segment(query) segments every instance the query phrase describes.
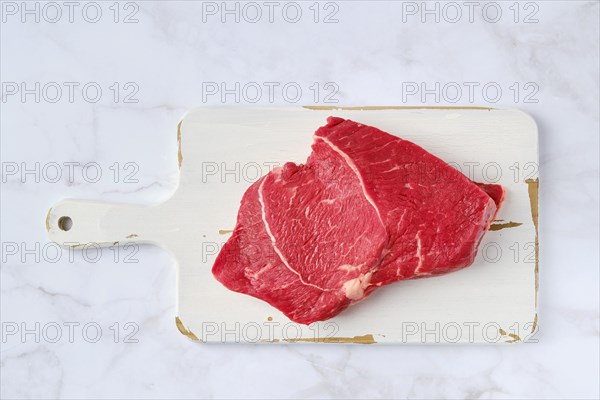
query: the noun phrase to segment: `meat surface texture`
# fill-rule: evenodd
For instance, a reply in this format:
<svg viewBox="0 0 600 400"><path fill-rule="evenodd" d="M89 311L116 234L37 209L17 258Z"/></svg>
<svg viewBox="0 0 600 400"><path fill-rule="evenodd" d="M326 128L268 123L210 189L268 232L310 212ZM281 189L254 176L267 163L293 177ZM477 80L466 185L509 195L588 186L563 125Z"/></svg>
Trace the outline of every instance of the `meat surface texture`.
<svg viewBox="0 0 600 400"><path fill-rule="evenodd" d="M231 290L262 299L278 309L295 322L306 324L331 318L352 304L364 299L376 288L401 280L438 275L454 271L472 264L480 241L496 214L505 195L502 186L475 183L447 164L415 144L366 125L330 116L327 124L316 131L311 154L305 164L286 163L255 182L243 196L234 231L216 259L212 271L217 280Z"/></svg>

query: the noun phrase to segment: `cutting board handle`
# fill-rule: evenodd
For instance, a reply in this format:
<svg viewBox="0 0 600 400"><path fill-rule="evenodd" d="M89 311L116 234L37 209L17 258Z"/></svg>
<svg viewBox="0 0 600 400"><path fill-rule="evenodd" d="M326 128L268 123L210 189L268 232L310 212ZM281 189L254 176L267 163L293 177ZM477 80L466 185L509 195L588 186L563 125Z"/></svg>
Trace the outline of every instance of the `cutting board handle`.
<svg viewBox="0 0 600 400"><path fill-rule="evenodd" d="M152 236L147 233L152 231L152 207L127 204L107 203L92 201L67 199L60 202L49 210L46 220L46 228L51 239L58 244L66 246L76 246L80 244L95 243L101 246L110 246L120 243L153 243Z"/></svg>

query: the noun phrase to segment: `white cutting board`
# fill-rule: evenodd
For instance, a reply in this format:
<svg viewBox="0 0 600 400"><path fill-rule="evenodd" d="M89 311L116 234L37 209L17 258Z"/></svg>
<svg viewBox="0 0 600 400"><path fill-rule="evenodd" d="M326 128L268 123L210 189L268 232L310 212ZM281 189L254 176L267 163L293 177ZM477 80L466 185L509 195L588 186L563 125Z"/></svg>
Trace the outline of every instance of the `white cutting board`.
<svg viewBox="0 0 600 400"><path fill-rule="evenodd" d="M92 242L104 244L154 243L168 250L178 263L178 298L176 324L179 330L191 339L206 342L249 342L422 343L516 343L528 340L537 327L537 186L538 144L536 123L521 111L481 108L355 107L341 108L319 107L277 108L237 107L202 107L188 112L172 135L179 143L180 182L177 191L167 202L151 207L72 200L65 200L50 209L46 222L50 237L58 243L74 245ZM396 283L375 291L370 297L330 320L306 326L291 322L280 312L261 300L227 290L211 275L211 267L219 249L228 238L235 224L240 199L249 185L274 166L290 161L302 164L310 153L312 134L331 114L370 125L412 141L457 167L476 181L501 183L507 190L506 199L491 231L484 236L475 264L466 269L443 276ZM73 227L65 232L59 224L60 217L71 217Z"/></svg>

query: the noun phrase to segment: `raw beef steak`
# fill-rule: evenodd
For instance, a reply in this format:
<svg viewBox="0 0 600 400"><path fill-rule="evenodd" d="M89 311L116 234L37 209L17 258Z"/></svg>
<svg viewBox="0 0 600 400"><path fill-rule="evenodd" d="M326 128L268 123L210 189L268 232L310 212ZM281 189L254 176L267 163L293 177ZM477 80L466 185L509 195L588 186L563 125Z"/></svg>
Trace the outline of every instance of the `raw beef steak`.
<svg viewBox="0 0 600 400"><path fill-rule="evenodd" d="M479 242L490 224L504 196L502 186L475 184L455 169L418 146L370 126L330 116L327 125L318 129L314 136L313 151L304 165L289 163L274 170L253 184L243 196L235 229L215 261L212 273L226 288L262 299L280 310L293 321L306 324L331 318L352 304L363 299L376 288L400 280L442 274L468 266L473 262Z"/></svg>

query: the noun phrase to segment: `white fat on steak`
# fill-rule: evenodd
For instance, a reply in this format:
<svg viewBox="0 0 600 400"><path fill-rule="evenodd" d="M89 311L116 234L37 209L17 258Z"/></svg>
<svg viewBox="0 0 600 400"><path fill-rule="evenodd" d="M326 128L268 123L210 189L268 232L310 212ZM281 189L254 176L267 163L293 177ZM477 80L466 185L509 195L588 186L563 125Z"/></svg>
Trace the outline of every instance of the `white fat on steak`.
<svg viewBox="0 0 600 400"><path fill-rule="evenodd" d="M369 286L369 283L372 273L370 272L366 274L361 274L359 277L346 281L343 286L343 290L346 297L351 300L356 301L362 299L364 296L364 291L367 286Z"/></svg>

